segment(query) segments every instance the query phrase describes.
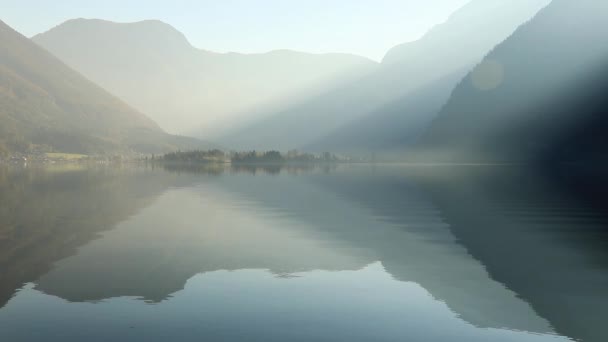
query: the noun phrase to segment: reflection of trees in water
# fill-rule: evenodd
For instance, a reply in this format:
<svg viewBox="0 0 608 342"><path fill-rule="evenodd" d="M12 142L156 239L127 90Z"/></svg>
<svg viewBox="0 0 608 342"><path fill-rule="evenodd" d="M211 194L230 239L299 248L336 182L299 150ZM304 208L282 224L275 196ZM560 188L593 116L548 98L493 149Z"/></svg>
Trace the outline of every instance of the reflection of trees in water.
<svg viewBox="0 0 608 342"><path fill-rule="evenodd" d="M220 175L225 173L238 174L240 173L253 175L260 174L277 175L283 173L294 175L313 172L320 172L327 173L337 169L340 165L333 163L253 163L249 164L245 163L228 164L218 163L164 163L163 167L166 171L181 173L188 173L212 175Z"/></svg>
<svg viewBox="0 0 608 342"><path fill-rule="evenodd" d="M161 165L165 171L175 172L179 174L184 173L200 174L211 175L222 175L225 171L225 165L218 163L165 163Z"/></svg>
<svg viewBox="0 0 608 342"><path fill-rule="evenodd" d="M293 164L236 164L231 166L230 171L236 173L245 173L255 175L258 173L264 174L275 175L279 174L283 172L293 175L304 174L314 172L328 172L337 168L337 165L333 164L328 164L300 163L302 164L295 163Z"/></svg>

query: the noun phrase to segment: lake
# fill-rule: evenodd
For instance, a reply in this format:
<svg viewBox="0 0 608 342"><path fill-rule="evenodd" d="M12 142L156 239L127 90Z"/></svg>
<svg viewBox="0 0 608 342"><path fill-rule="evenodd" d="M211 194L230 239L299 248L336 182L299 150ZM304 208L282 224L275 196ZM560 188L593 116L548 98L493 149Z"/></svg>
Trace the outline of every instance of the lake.
<svg viewBox="0 0 608 342"><path fill-rule="evenodd" d="M494 341L608 341L608 220L604 212L571 187L524 171L517 167L475 166L344 165L297 167L232 167L69 166L0 168L0 341Z"/></svg>

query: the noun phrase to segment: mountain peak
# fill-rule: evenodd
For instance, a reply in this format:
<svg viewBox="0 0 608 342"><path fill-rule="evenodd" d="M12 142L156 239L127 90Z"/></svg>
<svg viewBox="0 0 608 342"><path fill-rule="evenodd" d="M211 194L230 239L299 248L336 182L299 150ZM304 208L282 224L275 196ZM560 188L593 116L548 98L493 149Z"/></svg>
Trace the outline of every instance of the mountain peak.
<svg viewBox="0 0 608 342"><path fill-rule="evenodd" d="M156 49L159 45L169 49L194 49L185 36L185 35L170 25L160 20L145 20L136 22L122 23L99 19L78 18L69 20L57 26L46 32L37 35L32 38L33 40L48 39L69 39L77 42L94 37L98 44L110 46L114 46L118 44L145 46Z"/></svg>
<svg viewBox="0 0 608 342"><path fill-rule="evenodd" d="M118 22L96 18L81 18L70 19L56 26L50 30L65 28L97 27L102 28L127 29L142 28L163 30L169 33L180 33L173 26L157 19L149 19L132 22Z"/></svg>

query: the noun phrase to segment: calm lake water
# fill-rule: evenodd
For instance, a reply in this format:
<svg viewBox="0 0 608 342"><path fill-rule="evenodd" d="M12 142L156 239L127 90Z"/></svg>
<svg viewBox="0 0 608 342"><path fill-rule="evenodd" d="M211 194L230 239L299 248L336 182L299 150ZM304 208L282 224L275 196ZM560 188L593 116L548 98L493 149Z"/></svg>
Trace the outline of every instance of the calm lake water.
<svg viewBox="0 0 608 342"><path fill-rule="evenodd" d="M493 341L608 341L608 221L602 211L543 178L525 173L515 167L455 167L355 165L349 166L298 168L264 167L216 168L108 167L0 168L0 341Z"/></svg>

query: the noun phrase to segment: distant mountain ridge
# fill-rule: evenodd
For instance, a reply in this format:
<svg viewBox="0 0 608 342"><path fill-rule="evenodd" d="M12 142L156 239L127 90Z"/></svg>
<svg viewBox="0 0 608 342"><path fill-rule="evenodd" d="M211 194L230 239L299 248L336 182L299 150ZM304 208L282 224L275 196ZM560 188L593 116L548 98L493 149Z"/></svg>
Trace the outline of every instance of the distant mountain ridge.
<svg viewBox="0 0 608 342"><path fill-rule="evenodd" d="M298 104L275 111L272 115L233 131L221 141L227 145L242 147L267 148L272 147L284 149L303 147L317 151L325 150L352 153L373 150L378 147L388 147L391 142L411 140L422 132L420 118L424 116L432 119L449 95L449 89L455 87L459 80L450 76L470 70L495 46L511 35L518 26L532 18L539 10L548 4L551 0L474 0L453 14L446 22L435 27L419 40L401 45L390 50L380 67L373 72L354 81L346 82L319 96L306 99ZM427 98L427 104L420 103L414 93ZM390 134L384 142L380 138L386 133ZM417 112L424 107L425 113ZM419 94L424 88L426 94Z"/></svg>
<svg viewBox="0 0 608 342"><path fill-rule="evenodd" d="M362 57L344 54L311 54L285 50L279 50L261 54L216 53L195 48L188 41L184 35L168 24L155 20L132 23L117 23L94 19L74 19L66 22L46 32L33 37L34 41L56 55L73 68L157 121L165 129L174 133L185 133L211 138L227 127L250 120L273 108L322 91L328 87L368 72L378 64Z"/></svg>
<svg viewBox="0 0 608 342"><path fill-rule="evenodd" d="M460 59L466 59L477 58L476 52L482 50L489 51L496 43L497 36L506 38L511 35L516 27L528 21L542 8L549 4L552 0L513 0L509 1L501 0L472 0L454 13L443 23L437 25L427 32L421 39L396 46L388 51L381 63L388 65L398 63L417 64L421 63L420 57L428 59L442 61L446 63L450 62L449 57ZM448 56L429 52L433 51L437 52L450 48L444 43L451 38L456 39L457 47L462 50L462 55ZM486 31L480 31L484 28L493 30L492 34ZM475 39L466 39L466 37L475 37Z"/></svg>
<svg viewBox="0 0 608 342"><path fill-rule="evenodd" d="M0 143L12 151L25 151L34 147L42 150L91 154L121 152L158 152L171 150L183 146L194 146L198 143L191 139L169 136L153 121L69 68L55 57L0 21Z"/></svg>

